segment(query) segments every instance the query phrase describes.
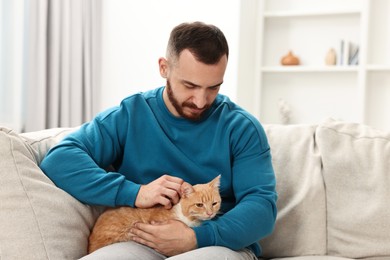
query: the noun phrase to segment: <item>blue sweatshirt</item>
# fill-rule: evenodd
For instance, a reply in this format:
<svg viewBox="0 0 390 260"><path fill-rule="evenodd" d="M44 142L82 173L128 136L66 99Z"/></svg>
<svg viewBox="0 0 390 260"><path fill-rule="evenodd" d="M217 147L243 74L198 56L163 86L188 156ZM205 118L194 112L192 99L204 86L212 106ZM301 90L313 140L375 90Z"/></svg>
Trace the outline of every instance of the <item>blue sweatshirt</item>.
<svg viewBox="0 0 390 260"><path fill-rule="evenodd" d="M277 212L276 205L275 177L271 161L270 148L263 128L255 118L225 97L219 94L204 118L196 122L173 116L165 105L162 95L164 87L143 93L135 94L123 100L119 106L101 113L94 119L69 136L49 151L40 166L47 176L58 186L72 195L83 203L116 207L125 205L134 207L135 201L140 185L149 183L165 174L179 177L192 184L207 183L221 173L220 189L222 200L221 215L194 228L197 240L198 247L218 245L237 250L248 247L257 255L261 255L261 249L257 241L271 233L274 227ZM110 167L111 171L105 171Z"/></svg>

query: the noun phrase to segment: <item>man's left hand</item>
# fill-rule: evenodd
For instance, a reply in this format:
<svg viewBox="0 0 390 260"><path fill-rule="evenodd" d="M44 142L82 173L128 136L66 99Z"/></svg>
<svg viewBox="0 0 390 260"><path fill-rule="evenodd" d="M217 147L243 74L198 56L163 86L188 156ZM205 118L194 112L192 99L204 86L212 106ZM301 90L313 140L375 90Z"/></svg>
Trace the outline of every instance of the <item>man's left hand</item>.
<svg viewBox="0 0 390 260"><path fill-rule="evenodd" d="M152 248L158 252L166 256L171 256L186 252L197 248L197 245L195 233L192 229L182 222L177 220L171 220L161 223L154 223L150 224L140 223L136 223L131 230L132 235L135 235L132 237L133 241L134 241Z"/></svg>

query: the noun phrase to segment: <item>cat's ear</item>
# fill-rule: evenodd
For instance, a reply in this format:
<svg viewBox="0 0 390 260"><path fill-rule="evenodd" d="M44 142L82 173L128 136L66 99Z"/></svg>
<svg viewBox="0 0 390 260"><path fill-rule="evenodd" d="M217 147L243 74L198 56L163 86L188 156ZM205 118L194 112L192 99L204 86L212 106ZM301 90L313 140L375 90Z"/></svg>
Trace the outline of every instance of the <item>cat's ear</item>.
<svg viewBox="0 0 390 260"><path fill-rule="evenodd" d="M221 175L219 175L211 181L210 184L212 187L217 188L220 186L220 179Z"/></svg>
<svg viewBox="0 0 390 260"><path fill-rule="evenodd" d="M185 182L181 185L180 190L181 194L179 194L183 197L187 197L190 194L194 192L194 189L192 185L186 182Z"/></svg>

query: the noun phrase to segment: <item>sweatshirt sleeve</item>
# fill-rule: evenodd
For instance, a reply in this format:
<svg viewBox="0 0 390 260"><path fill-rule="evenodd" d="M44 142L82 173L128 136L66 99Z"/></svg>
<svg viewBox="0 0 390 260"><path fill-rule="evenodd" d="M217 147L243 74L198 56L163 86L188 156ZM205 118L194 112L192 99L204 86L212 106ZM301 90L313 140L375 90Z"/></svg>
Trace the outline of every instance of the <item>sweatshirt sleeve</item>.
<svg viewBox="0 0 390 260"><path fill-rule="evenodd" d="M259 256L261 251L258 241L268 235L273 231L277 213L276 205L277 195L275 188L276 182L274 172L272 165L270 149L263 128L255 122L248 124L242 124L238 129L239 134L235 134L233 140L232 182L236 203L234 207L223 215L213 220L206 222L202 225L194 228L197 239L198 247L202 247L214 245L223 246L236 250L249 247Z"/></svg>
<svg viewBox="0 0 390 260"><path fill-rule="evenodd" d="M120 158L121 149L120 148L126 137L126 132L128 121L128 114L122 106L107 111L100 114L92 121L83 125L80 129L68 136L56 146L50 150L41 163L40 166L45 173L56 185L84 203L96 205L115 206L125 205L134 206L135 201L140 185L126 180L124 176L116 172L108 172L104 170L114 163L117 158Z"/></svg>

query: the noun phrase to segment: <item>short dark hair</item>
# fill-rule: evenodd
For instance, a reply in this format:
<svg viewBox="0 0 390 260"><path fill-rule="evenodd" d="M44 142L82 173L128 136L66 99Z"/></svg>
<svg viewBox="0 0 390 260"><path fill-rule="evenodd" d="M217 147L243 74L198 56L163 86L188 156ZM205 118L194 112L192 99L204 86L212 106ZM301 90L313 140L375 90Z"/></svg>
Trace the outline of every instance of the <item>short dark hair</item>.
<svg viewBox="0 0 390 260"><path fill-rule="evenodd" d="M188 49L195 57L199 61L206 64L216 64L225 54L228 58L229 52L228 43L222 31L217 27L213 25L202 23L204 22L194 22L190 23L184 23L177 25L172 31L168 43L167 52L167 56L172 58L177 59L183 50Z"/></svg>

